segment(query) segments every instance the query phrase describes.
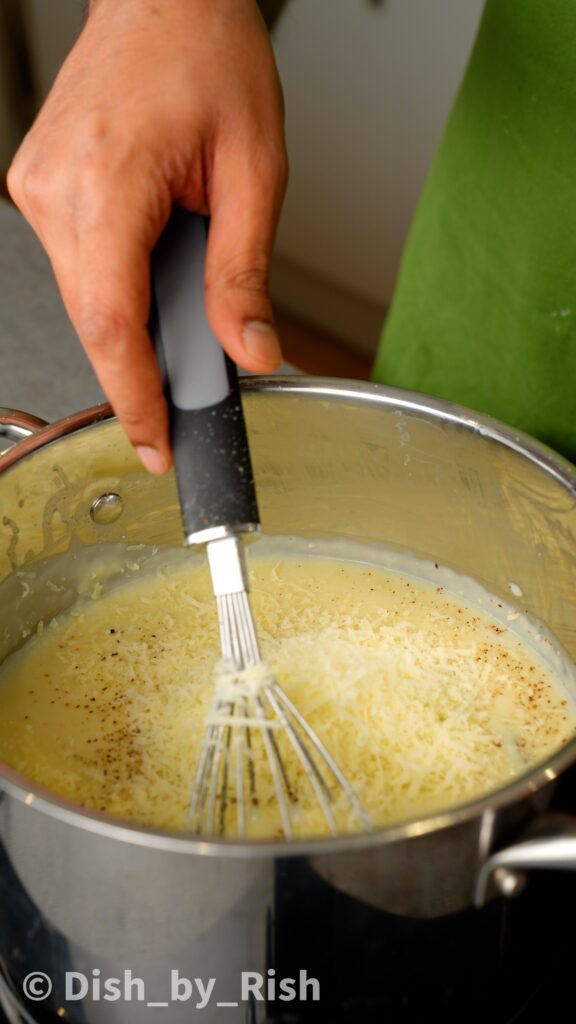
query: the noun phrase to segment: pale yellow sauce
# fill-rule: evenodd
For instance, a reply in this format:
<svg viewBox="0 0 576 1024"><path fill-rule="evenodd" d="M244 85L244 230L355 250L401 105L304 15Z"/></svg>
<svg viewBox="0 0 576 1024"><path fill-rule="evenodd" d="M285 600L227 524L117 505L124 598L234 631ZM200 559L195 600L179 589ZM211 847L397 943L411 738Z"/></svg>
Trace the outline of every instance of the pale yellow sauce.
<svg viewBox="0 0 576 1024"><path fill-rule="evenodd" d="M576 721L571 703L544 663L504 626L436 587L384 570L339 560L260 557L251 557L252 600L264 655L284 689L312 725L344 771L376 826L443 809L497 788L543 760L574 734ZM162 575L150 568L128 584L81 604L52 623L0 667L0 758L27 776L78 804L146 825L186 831L190 794L213 685L213 670L219 654L216 613L206 569L192 566L183 554L182 567ZM249 807L249 834L258 836L278 834L276 803L261 744L255 743L257 798ZM323 834L326 825L294 756L284 747L293 786L291 809L297 835ZM354 830L360 827L344 801L335 801L340 828Z"/></svg>

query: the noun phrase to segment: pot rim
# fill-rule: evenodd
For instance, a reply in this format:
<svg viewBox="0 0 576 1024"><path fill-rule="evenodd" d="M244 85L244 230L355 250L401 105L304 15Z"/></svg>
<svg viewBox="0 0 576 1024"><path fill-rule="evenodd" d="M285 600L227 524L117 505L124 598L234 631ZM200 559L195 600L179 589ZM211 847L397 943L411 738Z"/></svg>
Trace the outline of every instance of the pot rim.
<svg viewBox="0 0 576 1024"><path fill-rule="evenodd" d="M108 838L167 852L233 858L314 856L348 853L371 849L464 824L508 805L528 799L556 778L576 760L576 736L546 760L511 782L477 799L457 805L448 810L403 820L398 823L348 835L278 841L202 838L185 833L153 829L115 819L109 815L86 809L53 793L0 762L0 787L19 801L65 823ZM248 394L292 393L305 396L362 401L426 416L461 427L513 450L552 476L576 496L576 470L566 459L535 439L492 418L456 404L420 393L369 382L332 378L293 375L268 377L241 377L242 392ZM65 417L32 433L0 457L0 475L39 449L56 442L64 436L115 419L110 405L102 404ZM4 410L4 420L9 421L9 410Z"/></svg>

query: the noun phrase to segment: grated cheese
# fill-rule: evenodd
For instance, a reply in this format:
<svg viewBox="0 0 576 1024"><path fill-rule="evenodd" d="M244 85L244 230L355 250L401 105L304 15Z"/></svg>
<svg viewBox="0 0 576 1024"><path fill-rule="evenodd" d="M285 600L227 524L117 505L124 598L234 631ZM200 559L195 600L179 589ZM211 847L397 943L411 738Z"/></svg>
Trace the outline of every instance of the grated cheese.
<svg viewBox="0 0 576 1024"><path fill-rule="evenodd" d="M440 588L380 568L341 559L258 557L251 555L252 596L263 653L269 667L345 773L375 824L384 824L446 808L493 790L548 756L575 734L576 715L562 688L536 652L521 644L506 622L498 622ZM0 757L19 771L79 804L151 826L185 831L188 826L189 799L201 742L213 699L213 669L219 658L217 617L206 568L191 564L183 552L181 566L159 571L147 566L134 578L105 593L96 582L92 595L30 640L0 668ZM293 794L291 805L297 835L321 834L326 828L302 766L279 730L274 730L290 771ZM258 802L250 808L249 829L253 836L276 835L278 828L277 803L256 721L252 718ZM336 800L335 813L341 828L358 829L345 800ZM239 681L221 664L216 681L225 696ZM261 680L257 674L241 683L248 698Z"/></svg>

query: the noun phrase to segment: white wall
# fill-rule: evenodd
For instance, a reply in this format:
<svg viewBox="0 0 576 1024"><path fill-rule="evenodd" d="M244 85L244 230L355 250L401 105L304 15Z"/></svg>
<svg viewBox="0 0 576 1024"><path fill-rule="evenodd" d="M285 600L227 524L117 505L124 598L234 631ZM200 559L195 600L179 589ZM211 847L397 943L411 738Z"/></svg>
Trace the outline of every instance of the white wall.
<svg viewBox="0 0 576 1024"><path fill-rule="evenodd" d="M275 48L285 93L291 176L278 239L279 277L290 291L290 305L314 314L313 278L318 277L318 309L314 318L331 326L324 285L336 284L370 306L382 308L391 298L402 247L418 195L462 75L484 0L303 0L292 0L278 26ZM344 324L341 316L342 334L354 334L354 323ZM298 270L308 275L298 286Z"/></svg>
<svg viewBox="0 0 576 1024"><path fill-rule="evenodd" d="M374 349L385 307L392 295L402 248L423 181L463 72L484 0L290 0L276 30L275 49L285 92L291 177L280 228L272 278L274 298L282 305L366 349ZM36 77L40 92L46 92L58 66L81 25L85 7L83 0L22 0L34 46Z"/></svg>

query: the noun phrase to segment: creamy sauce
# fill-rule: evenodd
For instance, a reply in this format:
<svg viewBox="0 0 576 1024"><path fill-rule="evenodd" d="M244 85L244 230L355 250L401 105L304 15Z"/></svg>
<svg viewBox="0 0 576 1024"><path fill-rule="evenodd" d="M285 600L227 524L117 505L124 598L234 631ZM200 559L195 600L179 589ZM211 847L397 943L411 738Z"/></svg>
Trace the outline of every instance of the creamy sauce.
<svg viewBox="0 0 576 1024"><path fill-rule="evenodd" d="M250 558L252 600L264 656L288 695L315 729L352 784L375 825L399 821L470 800L507 783L547 757L575 734L576 714L567 690L534 649L517 637L518 611L509 625L505 608L498 620L438 586L381 567L316 555L272 554L254 544ZM93 594L53 621L0 667L0 758L31 779L81 805L150 826L175 830L188 829L190 793L213 689L214 667L219 657L217 618L206 567L182 553L167 572L150 564L129 583ZM261 744L254 744L258 798L249 808L249 835L274 836L279 832L276 803ZM325 825L305 777L289 749L284 747L293 787L291 806L296 835L323 834ZM336 815L341 829L360 828L344 801L336 801Z"/></svg>

